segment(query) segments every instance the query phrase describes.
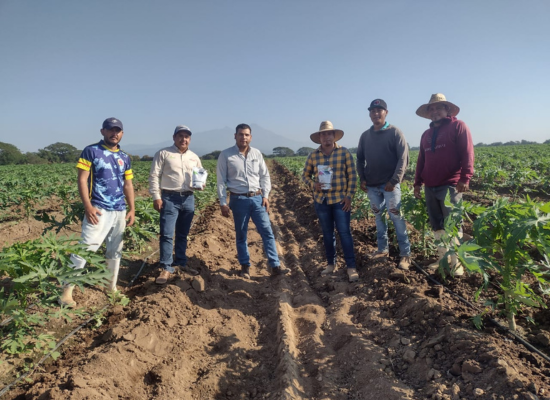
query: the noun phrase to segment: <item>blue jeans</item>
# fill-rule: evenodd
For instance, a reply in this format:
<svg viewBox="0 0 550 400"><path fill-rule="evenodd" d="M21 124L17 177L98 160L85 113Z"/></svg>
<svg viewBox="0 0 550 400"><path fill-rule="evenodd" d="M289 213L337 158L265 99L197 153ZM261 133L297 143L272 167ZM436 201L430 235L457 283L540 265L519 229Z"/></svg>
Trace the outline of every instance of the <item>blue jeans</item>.
<svg viewBox="0 0 550 400"><path fill-rule="evenodd" d="M322 203L314 202L315 208L323 233L323 238L326 254L328 264L335 264L336 260L336 246L335 227L338 232L342 246L347 268L354 268L356 267L353 243L350 227L350 211L346 212L342 210L343 204L337 203L328 205L326 198Z"/></svg>
<svg viewBox="0 0 550 400"><path fill-rule="evenodd" d="M238 260L241 265L250 266L250 259L247 242L248 223L251 217L262 239L265 253L267 256L269 266L273 268L279 267L280 263L276 247L274 235L271 226L269 216L262 204L262 195L251 197L231 194L229 206L232 212L235 226L236 236L236 244L238 256Z"/></svg>
<svg viewBox="0 0 550 400"><path fill-rule="evenodd" d="M375 215L376 226L377 230L377 235L378 251L388 251L388 239L387 226L384 214L387 207L390 218L393 222L395 229L401 257L410 256L410 244L406 228L406 222L400 211L401 205L401 193L400 184L397 184L392 192L388 192L384 190L385 184L375 186L367 186L368 192L367 194L371 204L371 207Z"/></svg>
<svg viewBox="0 0 550 400"><path fill-rule="evenodd" d="M194 214L195 205L193 195L182 195L175 193L168 193L164 192L161 196L163 203L160 213L160 264L163 269L171 273L175 272L172 264L179 266L187 266L187 261L186 253L187 245L187 237L189 233ZM174 247L174 229L175 231L175 260L173 264L172 254Z"/></svg>

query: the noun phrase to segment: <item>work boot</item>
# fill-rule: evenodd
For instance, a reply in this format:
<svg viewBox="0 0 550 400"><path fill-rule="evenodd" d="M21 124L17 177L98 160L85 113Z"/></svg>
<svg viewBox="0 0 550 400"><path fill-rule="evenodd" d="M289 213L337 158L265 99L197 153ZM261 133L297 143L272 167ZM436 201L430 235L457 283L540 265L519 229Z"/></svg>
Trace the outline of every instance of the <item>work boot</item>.
<svg viewBox="0 0 550 400"><path fill-rule="evenodd" d="M108 289L112 292L116 292L117 290L117 285L116 287L117 282L121 259L108 259L106 260L107 268L111 274L111 279L109 280L109 284Z"/></svg>
<svg viewBox="0 0 550 400"><path fill-rule="evenodd" d="M167 283L167 282L170 278L172 274L168 271L166 270L162 270L158 277L156 279L156 284L162 285Z"/></svg>
<svg viewBox="0 0 550 400"><path fill-rule="evenodd" d="M378 250L370 254L370 257L374 259L383 258L388 256L389 255L389 251L388 250L382 251Z"/></svg>
<svg viewBox="0 0 550 400"><path fill-rule="evenodd" d="M411 263L411 257L409 256L404 256L403 258L402 256L398 265L398 268L402 270L409 270L409 267Z"/></svg>
<svg viewBox="0 0 550 400"><path fill-rule="evenodd" d="M451 255L450 269L453 276L463 276L464 274L464 268L460 262L456 254L452 254L454 255Z"/></svg>
<svg viewBox="0 0 550 400"><path fill-rule="evenodd" d="M359 278L356 268L347 268L348 279L350 283L353 282L357 281Z"/></svg>
<svg viewBox="0 0 550 400"><path fill-rule="evenodd" d="M76 302L73 299L72 294L74 289L74 285L70 284L65 284L63 287L63 291L61 296L58 299L58 304L69 308L73 308L76 306Z"/></svg>
<svg viewBox="0 0 550 400"><path fill-rule="evenodd" d="M250 279L249 266L247 265L241 265L241 269L240 276L246 279Z"/></svg>
<svg viewBox="0 0 550 400"><path fill-rule="evenodd" d="M278 267L272 267L271 270L271 274L272 276L285 275L289 273L289 270L280 266L276 266Z"/></svg>
<svg viewBox="0 0 550 400"><path fill-rule="evenodd" d="M433 263L428 265L427 268L430 269L435 270L439 268L439 264L445 255L447 251L447 247L438 245L437 247L437 251L438 259L437 261ZM435 241L440 241L445 234L445 231L443 230L438 230L434 232L434 234Z"/></svg>
<svg viewBox="0 0 550 400"><path fill-rule="evenodd" d="M199 272L193 268L187 265L183 266L180 266L180 270L194 276L199 275Z"/></svg>
<svg viewBox="0 0 550 400"><path fill-rule="evenodd" d="M332 274L335 271L336 267L334 264L328 264L326 268L323 271L322 269L321 275L324 276Z"/></svg>

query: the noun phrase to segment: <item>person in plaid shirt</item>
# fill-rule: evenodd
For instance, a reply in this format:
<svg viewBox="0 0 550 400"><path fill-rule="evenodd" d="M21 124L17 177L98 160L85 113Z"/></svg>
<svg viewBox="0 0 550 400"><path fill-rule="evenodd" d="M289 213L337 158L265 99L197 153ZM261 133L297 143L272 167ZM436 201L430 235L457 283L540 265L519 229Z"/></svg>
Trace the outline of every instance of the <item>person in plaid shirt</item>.
<svg viewBox="0 0 550 400"><path fill-rule="evenodd" d="M315 209L321 225L328 266L320 274L325 275L332 274L336 269L336 241L334 227L338 231L344 254L349 281L353 282L358 280L353 244L350 226L351 202L356 190L356 171L353 157L349 150L335 143L344 136L343 130L335 129L330 121L322 121L319 131L310 135L311 140L321 146L311 153L306 162L302 175L302 180L313 192ZM326 188L319 180L319 169L324 170L323 166L332 168L332 178L330 182L330 188Z"/></svg>

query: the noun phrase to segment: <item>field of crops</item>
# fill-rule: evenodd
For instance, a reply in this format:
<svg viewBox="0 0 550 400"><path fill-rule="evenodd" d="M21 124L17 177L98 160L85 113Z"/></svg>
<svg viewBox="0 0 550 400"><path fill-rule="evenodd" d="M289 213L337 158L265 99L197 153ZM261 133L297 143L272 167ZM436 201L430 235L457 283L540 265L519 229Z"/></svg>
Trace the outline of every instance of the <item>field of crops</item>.
<svg viewBox="0 0 550 400"><path fill-rule="evenodd" d="M137 288L108 298L106 305L124 307L123 316L107 317L102 304L71 310L56 306L62 280L88 289L105 284L108 276L101 255L86 252L77 240L83 212L76 186L76 171L73 165L0 166L0 231L4 246L0 256L0 382L7 383L16 375L31 370L42 354L50 353L60 338L56 324L72 328L87 318L95 318L95 327L74 344L86 362L64 360L61 348L50 354L56 360L46 372L64 391L92 390L79 380L106 368L100 362L93 372L80 370L80 365L95 364L86 352L93 352L99 361L108 352L113 368L131 368L136 351L145 369L127 372L139 378L131 383L117 382L117 397L152 398L165 391L165 398L184 398L182 393L192 393L192 398L275 398L277 393L286 393L287 398L376 398L415 398L505 399L535 393L541 398L550 391L550 361L534 355L525 356L505 338L490 338L496 333L487 326L490 317L499 319L550 354L550 316L547 312L550 272L550 145L476 148L475 175L464 201L455 207L447 223L449 254L456 254L469 272L463 280L456 280L443 262L437 279L479 307L469 315L454 297L444 295L417 271L395 274L390 266L396 253L393 239L390 262L374 262L365 256L376 247L374 220L366 194L358 190L353 203L352 225L361 281L351 286L344 277L322 278L317 274L323 262L322 242L308 191L298 182L306 157L278 158L269 162L273 183L272 218L281 248L281 260L294 271L286 283L267 284L260 237L250 232L249 246L257 277L247 283L236 275L232 220L224 219L213 204L216 199L215 161L203 162L209 173L206 191L196 193L197 220L190 246L190 259L208 285L205 293L194 292L188 276L178 274L175 283L163 288L154 285L155 271L149 271L138 282ZM136 225L126 229L124 257L128 265L143 265L156 247L159 221L146 187L150 162L133 162L136 203ZM402 190L402 210L409 224L413 256L421 267L432 261L436 244L429 229L424 201L413 197L412 181L418 152L413 152ZM156 331L180 344L164 354L144 343L153 343ZM90 264L83 275L67 267L70 253L81 254ZM66 398L47 385L30 385L17 393L49 394L47 398ZM93 384L96 391L111 377L104 377ZM182 370L186 373L177 384L170 379ZM516 366L517 373L505 368L499 359ZM462 239L457 228L463 221L467 235ZM124 358L126 346L132 346L130 358ZM366 385L375 378L379 389ZM375 373L368 368L370 361L377 365ZM499 381L510 389L495 388ZM461 355L467 350L474 354L470 358ZM124 336L120 329L134 330ZM283 309L294 307L288 316ZM528 383L537 382L534 392ZM507 349L494 357L498 348ZM328 371L328 364L340 373ZM107 391L103 398L116 395Z"/></svg>

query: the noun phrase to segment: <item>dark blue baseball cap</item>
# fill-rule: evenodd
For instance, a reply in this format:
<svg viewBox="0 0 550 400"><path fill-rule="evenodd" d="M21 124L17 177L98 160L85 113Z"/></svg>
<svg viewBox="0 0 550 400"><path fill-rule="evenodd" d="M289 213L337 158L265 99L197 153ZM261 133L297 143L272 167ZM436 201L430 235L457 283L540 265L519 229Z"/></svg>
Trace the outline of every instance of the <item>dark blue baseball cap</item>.
<svg viewBox="0 0 550 400"><path fill-rule="evenodd" d="M102 128L110 130L111 129L117 127L123 130L123 126L122 122L118 119L114 118L107 118L103 123Z"/></svg>
<svg viewBox="0 0 550 400"><path fill-rule="evenodd" d="M381 99L375 99L370 103L370 107L367 109L370 111L375 108L381 108L387 111L387 105L385 101Z"/></svg>

